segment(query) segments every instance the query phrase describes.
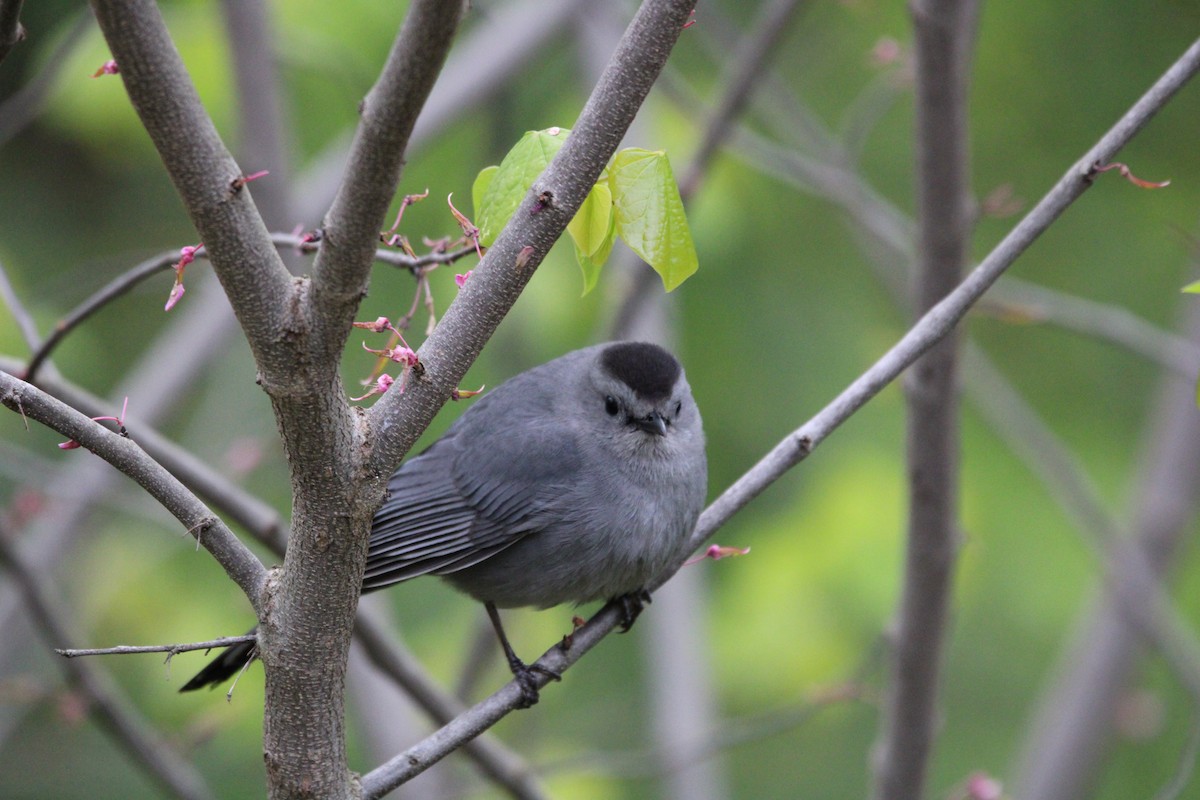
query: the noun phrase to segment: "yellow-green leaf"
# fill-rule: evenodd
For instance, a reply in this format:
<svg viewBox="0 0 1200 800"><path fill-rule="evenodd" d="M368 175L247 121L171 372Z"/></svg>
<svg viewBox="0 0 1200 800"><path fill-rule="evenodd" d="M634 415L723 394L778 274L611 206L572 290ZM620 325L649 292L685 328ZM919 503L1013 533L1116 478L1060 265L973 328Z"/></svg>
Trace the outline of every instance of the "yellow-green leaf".
<svg viewBox="0 0 1200 800"><path fill-rule="evenodd" d="M544 131L528 131L509 152L490 178L478 206L475 223L481 231L481 244L490 246L516 210L533 183L553 158L569 134L569 130L561 128L549 128Z"/></svg>
<svg viewBox="0 0 1200 800"><path fill-rule="evenodd" d="M495 174L499 168L498 165L492 165L481 170L473 183L472 190L472 198L475 217L479 219L482 205L482 201Z"/></svg>
<svg viewBox="0 0 1200 800"><path fill-rule="evenodd" d="M591 190L575 216L568 225L567 229L578 249L588 256L592 256L604 245L605 239L611 236L613 211L611 190L606 183L598 182Z"/></svg>
<svg viewBox="0 0 1200 800"><path fill-rule="evenodd" d="M612 250L615 240L615 215L611 213L608 216L608 224L606 234L602 239L598 248L591 254L584 253L576 240L575 245L575 255L583 273L584 285L583 295L588 294L597 284L601 270Z"/></svg>
<svg viewBox="0 0 1200 800"><path fill-rule="evenodd" d="M617 153L610 167L609 182L613 198L616 233L660 275L667 291L673 290L698 269L698 261L676 182L667 157L664 152L630 148Z"/></svg>

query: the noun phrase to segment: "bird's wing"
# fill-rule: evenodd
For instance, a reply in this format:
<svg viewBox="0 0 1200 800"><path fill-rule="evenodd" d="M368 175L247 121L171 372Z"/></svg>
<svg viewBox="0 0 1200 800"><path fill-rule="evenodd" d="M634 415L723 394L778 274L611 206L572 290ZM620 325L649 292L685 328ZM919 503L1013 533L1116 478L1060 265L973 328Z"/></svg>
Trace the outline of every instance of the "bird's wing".
<svg viewBox="0 0 1200 800"><path fill-rule="evenodd" d="M445 574L469 567L491 556L547 524L556 504L580 467L578 444L560 426L507 425L499 429L458 431L447 435L424 453L404 464L389 482L390 495L374 518L363 585L364 590L376 589L423 574ZM519 441L511 431L520 429Z"/></svg>

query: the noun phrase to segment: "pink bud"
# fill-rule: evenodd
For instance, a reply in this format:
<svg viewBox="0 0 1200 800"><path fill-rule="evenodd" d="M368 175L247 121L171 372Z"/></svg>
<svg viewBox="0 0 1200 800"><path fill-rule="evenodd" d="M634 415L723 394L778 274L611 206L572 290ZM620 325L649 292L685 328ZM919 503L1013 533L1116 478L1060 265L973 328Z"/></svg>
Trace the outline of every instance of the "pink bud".
<svg viewBox="0 0 1200 800"><path fill-rule="evenodd" d="M349 398L353 402L357 402L374 395L382 395L392 386L394 379L385 374L381 374L376 381L373 387L369 391L358 397Z"/></svg>
<svg viewBox="0 0 1200 800"><path fill-rule="evenodd" d="M108 60L101 65L91 76L93 78L97 78L106 75L112 75L120 73L116 60Z"/></svg>
<svg viewBox="0 0 1200 800"><path fill-rule="evenodd" d="M724 558L745 555L750 552L750 548L740 548L729 546L724 546L713 544L708 547L702 554L694 557L685 562L685 566L691 565L702 561L706 559L719 560Z"/></svg>
<svg viewBox="0 0 1200 800"><path fill-rule="evenodd" d="M165 305L164 311L170 311L175 306L185 293L184 285L181 281L177 281L173 286L170 292L168 300Z"/></svg>
<svg viewBox="0 0 1200 800"><path fill-rule="evenodd" d="M461 289L472 275L473 270L469 270L463 274L456 274L454 279L457 287Z"/></svg>
<svg viewBox="0 0 1200 800"><path fill-rule="evenodd" d="M967 797L971 800L999 800L1002 796L1002 786L999 781L982 772L976 772L969 776L966 783Z"/></svg>

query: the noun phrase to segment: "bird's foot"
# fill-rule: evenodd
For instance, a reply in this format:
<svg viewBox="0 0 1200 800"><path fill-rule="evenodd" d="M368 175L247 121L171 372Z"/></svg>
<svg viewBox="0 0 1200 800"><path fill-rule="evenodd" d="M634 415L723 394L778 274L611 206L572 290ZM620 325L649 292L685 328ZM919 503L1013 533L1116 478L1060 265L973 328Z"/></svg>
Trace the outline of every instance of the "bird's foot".
<svg viewBox="0 0 1200 800"><path fill-rule="evenodd" d="M538 675L554 681L561 681L561 675L549 668L536 664L528 665L518 659L510 660L509 665L515 680L521 691L522 701L518 708L530 708L539 701Z"/></svg>
<svg viewBox="0 0 1200 800"><path fill-rule="evenodd" d="M615 598L611 601L616 605L620 614L620 621L621 633L628 632L646 605L652 601L649 591L645 589L641 589Z"/></svg>

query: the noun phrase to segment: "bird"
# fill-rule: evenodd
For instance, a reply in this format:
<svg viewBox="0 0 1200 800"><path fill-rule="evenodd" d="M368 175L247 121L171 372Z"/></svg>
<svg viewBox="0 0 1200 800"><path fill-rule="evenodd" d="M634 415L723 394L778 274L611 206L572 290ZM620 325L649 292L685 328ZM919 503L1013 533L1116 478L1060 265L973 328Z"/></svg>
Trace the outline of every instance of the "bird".
<svg viewBox="0 0 1200 800"><path fill-rule="evenodd" d="M395 470L372 524L362 588L364 594L424 575L436 575L484 605L527 707L538 701L534 672L560 676L522 662L507 640L497 610L522 607L544 608L602 600L618 602L622 630L628 630L649 599L648 582L682 562L707 493L707 466L702 418L679 360L657 344L620 341L575 350L511 378L480 398L433 444ZM179 690L184 692L221 684L245 667L255 654L253 641L230 646Z"/></svg>

